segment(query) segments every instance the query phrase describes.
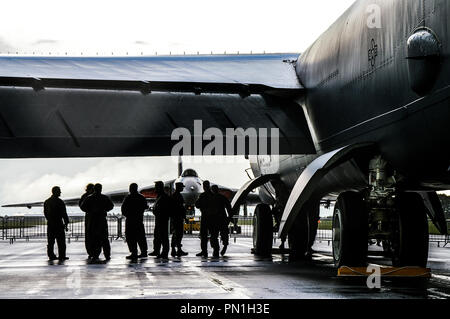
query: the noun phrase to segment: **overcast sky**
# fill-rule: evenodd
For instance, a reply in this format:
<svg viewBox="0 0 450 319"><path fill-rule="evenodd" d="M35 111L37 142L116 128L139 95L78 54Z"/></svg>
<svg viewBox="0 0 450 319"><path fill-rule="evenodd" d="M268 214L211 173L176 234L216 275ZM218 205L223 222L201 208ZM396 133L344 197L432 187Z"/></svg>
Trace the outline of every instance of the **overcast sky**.
<svg viewBox="0 0 450 319"><path fill-rule="evenodd" d="M205 0L121 1L69 0L59 1L45 0L33 1L16 0L3 2L0 23L0 52L54 54L106 54L146 54L185 53L236 52L301 52L306 48L342 14L354 0L283 0L271 1L229 0L225 1Z"/></svg>
<svg viewBox="0 0 450 319"><path fill-rule="evenodd" d="M352 4L354 0L295 0L259 1L239 0L218 1L210 0L172 1L139 1L135 0L119 1L68 0L62 1L41 0L37 1L14 0L2 3L2 12L0 20L0 53L52 55L64 54L75 55L138 55L169 54L181 54L212 53L281 52L298 53L303 51ZM138 182L141 186L148 185L159 179L165 180L175 178L177 173L176 162L166 158L110 158L106 159L11 160L0 160L0 203L6 203L39 200L47 197L52 185L61 185L65 197L78 196L87 182L103 182L106 191L126 188L131 181ZM240 187L248 178L245 172L249 165L242 157L231 163L186 163L185 167L194 167L202 177L230 187Z"/></svg>

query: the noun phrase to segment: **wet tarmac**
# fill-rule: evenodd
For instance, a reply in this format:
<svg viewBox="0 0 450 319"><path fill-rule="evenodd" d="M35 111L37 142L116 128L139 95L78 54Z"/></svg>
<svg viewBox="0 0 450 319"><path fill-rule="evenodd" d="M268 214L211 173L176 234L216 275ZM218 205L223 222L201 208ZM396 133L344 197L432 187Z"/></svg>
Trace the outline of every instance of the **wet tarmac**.
<svg viewBox="0 0 450 319"><path fill-rule="evenodd" d="M46 261L46 242L42 240L26 242L20 241L10 245L7 241L0 242L0 298L93 298L97 299L116 298L131 298L236 299L257 298L280 299L361 299L407 299L411 298L430 299L450 299L450 247L442 248L431 244L429 263L433 273L432 279L383 279L381 289L371 291L366 284L366 279L354 278L339 278L332 264L331 247L325 242L316 244L312 262L289 263L287 256L274 255L272 259L257 258L250 253L252 239L239 238L236 242L232 242L225 257L203 259L194 255L198 252L200 241L196 238L184 239L184 248L190 254L180 259L170 258L167 262L155 260L152 256L134 263L124 259L128 253L126 245L123 241L113 241L112 246L112 260L89 265L82 241L67 244L69 260L63 263ZM373 257L370 262L378 264L389 264L384 257Z"/></svg>

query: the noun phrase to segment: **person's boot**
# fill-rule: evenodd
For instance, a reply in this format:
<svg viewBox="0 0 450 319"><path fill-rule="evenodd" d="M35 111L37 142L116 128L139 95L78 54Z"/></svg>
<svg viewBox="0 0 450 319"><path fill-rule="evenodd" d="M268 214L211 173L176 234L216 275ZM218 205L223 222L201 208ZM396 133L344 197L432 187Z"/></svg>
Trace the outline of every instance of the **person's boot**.
<svg viewBox="0 0 450 319"><path fill-rule="evenodd" d="M99 261L99 256L92 256L92 257L89 261L89 263L98 263Z"/></svg>
<svg viewBox="0 0 450 319"><path fill-rule="evenodd" d="M201 251L201 252L196 254L197 257L202 257L207 258L208 257L208 253L206 252Z"/></svg>
<svg viewBox="0 0 450 319"><path fill-rule="evenodd" d="M214 258L218 258L219 256L219 249L214 249L213 256Z"/></svg>
<svg viewBox="0 0 450 319"><path fill-rule="evenodd" d="M53 246L51 249L48 244L47 247L47 254L49 258L49 261L53 261L58 259L56 255L54 253Z"/></svg>
<svg viewBox="0 0 450 319"><path fill-rule="evenodd" d="M147 255L150 256L157 256L160 254L158 252L154 251L152 251L152 252Z"/></svg>
<svg viewBox="0 0 450 319"><path fill-rule="evenodd" d="M141 254L136 257L140 258L147 258L148 256L147 252L142 252Z"/></svg>
<svg viewBox="0 0 450 319"><path fill-rule="evenodd" d="M176 257L177 255L177 253L175 247L172 247L171 251L171 255L172 257Z"/></svg>
<svg viewBox="0 0 450 319"><path fill-rule="evenodd" d="M184 251L180 248L179 247L177 254L178 257L187 256L188 254L189 253Z"/></svg>
<svg viewBox="0 0 450 319"><path fill-rule="evenodd" d="M161 254L157 256L156 259L168 260L169 258L168 259L168 254Z"/></svg>
<svg viewBox="0 0 450 319"><path fill-rule="evenodd" d="M220 253L223 257L224 256L227 250L227 245L224 245Z"/></svg>
<svg viewBox="0 0 450 319"><path fill-rule="evenodd" d="M126 259L130 260L134 260L138 258L137 254L131 254L127 256L126 255Z"/></svg>

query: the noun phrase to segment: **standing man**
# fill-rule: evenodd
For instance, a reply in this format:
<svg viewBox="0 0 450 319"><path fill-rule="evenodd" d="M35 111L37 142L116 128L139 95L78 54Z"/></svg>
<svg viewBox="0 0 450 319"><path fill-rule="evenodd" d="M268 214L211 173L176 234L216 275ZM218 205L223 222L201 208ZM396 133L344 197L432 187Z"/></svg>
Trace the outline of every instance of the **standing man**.
<svg viewBox="0 0 450 319"><path fill-rule="evenodd" d="M217 185L213 185L211 188L213 195L213 203L215 214L218 218L217 222L218 228L219 226L220 237L223 244L223 247L220 253L223 257L225 255L229 241L229 230L228 226L231 221L233 221L233 214L231 205L228 199L223 195L219 193L219 189Z"/></svg>
<svg viewBox="0 0 450 319"><path fill-rule="evenodd" d="M47 231L48 243L47 250L48 256L51 261L58 259L62 261L69 259L66 255L65 232L64 232L67 228L69 221L66 210L66 207L63 201L59 198L61 194L60 187L56 186L52 188L52 196L44 202L44 212L47 222ZM54 249L55 239L58 246L58 258L54 253Z"/></svg>
<svg viewBox="0 0 450 319"><path fill-rule="evenodd" d="M200 209L201 213L200 233L201 245L201 252L196 255L197 256L207 258L208 256L207 246L208 240L208 233L214 225L211 221L212 207L212 199L213 195L210 189L210 182L206 180L203 183L203 188L204 192L200 195L196 202L195 206ZM219 251L218 242L211 241L211 245L214 249L214 253L218 256Z"/></svg>
<svg viewBox="0 0 450 319"><path fill-rule="evenodd" d="M92 248L92 243L90 237L89 238L90 230L89 231L91 217L86 211L85 218L85 247L88 254L88 259L92 259L93 255ZM81 208L82 205L85 199L89 196L93 194L94 190L94 184L90 183L86 186L85 192L81 197L79 201L79 207Z"/></svg>
<svg viewBox="0 0 450 319"><path fill-rule="evenodd" d="M143 219L144 213L148 206L147 202L144 196L138 193L138 186L135 182L129 185L129 195L126 196L121 207L122 215L126 217L125 230L126 239L129 250L131 254L125 258L133 260L139 258L147 258L147 244ZM141 254L137 255L137 248L138 244L140 249Z"/></svg>
<svg viewBox="0 0 450 319"><path fill-rule="evenodd" d="M86 198L82 204L81 209L90 215L90 219L89 236L92 243L92 254L93 252L92 260L97 261L102 250L106 260L111 260L111 249L108 238L107 212L113 209L114 205L110 199L105 195L102 194L102 184L94 184L94 193Z"/></svg>
<svg viewBox="0 0 450 319"><path fill-rule="evenodd" d="M165 193L164 188L164 183L161 181L157 181L155 184L155 191L157 195L156 201L153 207L153 213L155 217L154 242L153 240L154 251L148 255L155 256L159 259L168 259L169 245L169 220L170 214L173 208L172 202L170 197ZM160 251L162 245L162 253Z"/></svg>
<svg viewBox="0 0 450 319"><path fill-rule="evenodd" d="M178 256L179 257L188 255L188 253L183 251L181 242L183 237L184 229L184 223L186 216L186 209L185 209L183 196L181 194L184 188L184 184L181 182L177 182L175 191L171 198L174 206L171 218L172 226L173 224L173 230L171 246L171 255L174 257Z"/></svg>

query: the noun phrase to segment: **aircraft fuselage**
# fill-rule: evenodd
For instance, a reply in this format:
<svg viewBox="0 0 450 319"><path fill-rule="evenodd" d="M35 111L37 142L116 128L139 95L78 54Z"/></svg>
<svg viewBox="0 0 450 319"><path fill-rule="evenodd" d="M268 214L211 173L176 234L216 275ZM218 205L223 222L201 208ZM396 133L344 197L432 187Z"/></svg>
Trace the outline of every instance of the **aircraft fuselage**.
<svg viewBox="0 0 450 319"><path fill-rule="evenodd" d="M297 101L303 108L318 155L295 155L269 159L265 157L251 158L252 167L256 175L279 172L287 187L292 188L305 167L320 155L345 146L365 142L375 143L380 154L397 170L407 178L407 187L413 188L450 189L449 164L450 128L448 124L450 117L450 65L448 58L450 51L450 26L447 15L450 10L450 2L445 0L362 1L354 3L320 38L299 57L296 66L296 72L307 92L305 97ZM354 185L357 179L364 183L359 177L343 173L340 180ZM437 40L437 56L431 40L420 37L424 34ZM421 48L422 57L414 50L415 40ZM341 184L323 191L341 191ZM421 32L420 36L412 39L413 34Z"/></svg>
<svg viewBox="0 0 450 319"><path fill-rule="evenodd" d="M185 206L188 207L194 207L197 200L199 196L203 191L202 182L203 182L200 178L196 177L180 177L176 179L175 183L181 182L184 186L184 190L181 193L185 202Z"/></svg>

